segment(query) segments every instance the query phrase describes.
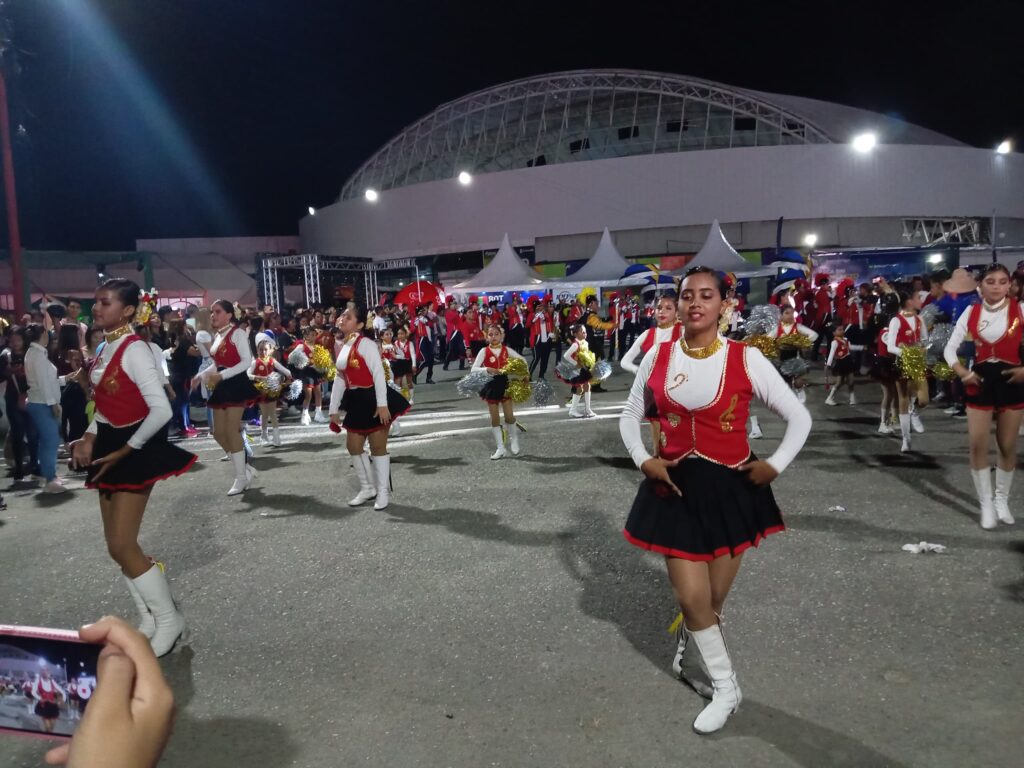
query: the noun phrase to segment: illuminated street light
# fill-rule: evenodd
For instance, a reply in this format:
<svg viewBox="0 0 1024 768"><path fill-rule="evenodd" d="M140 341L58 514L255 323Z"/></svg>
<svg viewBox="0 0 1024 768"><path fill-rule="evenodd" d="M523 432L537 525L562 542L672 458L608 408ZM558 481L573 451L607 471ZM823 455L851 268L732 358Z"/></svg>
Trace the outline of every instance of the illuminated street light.
<svg viewBox="0 0 1024 768"><path fill-rule="evenodd" d="M997 154L1003 155L1008 154L1012 151L1012 144L1009 140L1005 140L1000 143L996 149Z"/></svg>
<svg viewBox="0 0 1024 768"><path fill-rule="evenodd" d="M877 135L870 132L857 135L853 140L852 145L855 150L861 153L868 153L877 145Z"/></svg>
<svg viewBox="0 0 1024 768"><path fill-rule="evenodd" d="M378 192L372 188L367 188L364 194L365 199L369 202L375 202L378 200L379 196Z"/></svg>
<svg viewBox="0 0 1024 768"><path fill-rule="evenodd" d="M472 181L472 175L466 171L463 171L458 174L458 181L464 186L468 186Z"/></svg>
<svg viewBox="0 0 1024 768"><path fill-rule="evenodd" d="M309 206L307 210L310 216L314 216L316 214L316 210L313 206Z"/></svg>
<svg viewBox="0 0 1024 768"><path fill-rule="evenodd" d="M813 233L809 233L804 236L803 240L803 244L807 247L812 248L817 244L818 238L816 234Z"/></svg>

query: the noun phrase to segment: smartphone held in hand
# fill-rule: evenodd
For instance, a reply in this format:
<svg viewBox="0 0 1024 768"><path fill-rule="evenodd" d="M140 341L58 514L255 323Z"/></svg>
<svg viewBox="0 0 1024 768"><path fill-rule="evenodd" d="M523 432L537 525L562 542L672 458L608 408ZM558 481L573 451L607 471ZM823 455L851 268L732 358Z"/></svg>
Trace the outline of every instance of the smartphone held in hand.
<svg viewBox="0 0 1024 768"><path fill-rule="evenodd" d="M103 645L82 642L77 631L0 624L0 732L49 738L70 738L78 724L95 690L98 657Z"/></svg>

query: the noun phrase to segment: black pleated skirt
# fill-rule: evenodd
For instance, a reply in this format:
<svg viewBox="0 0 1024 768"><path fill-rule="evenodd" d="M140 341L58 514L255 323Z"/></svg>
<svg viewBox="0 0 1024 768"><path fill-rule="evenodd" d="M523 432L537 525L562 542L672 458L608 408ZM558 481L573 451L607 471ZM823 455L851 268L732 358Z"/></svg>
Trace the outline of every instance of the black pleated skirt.
<svg viewBox="0 0 1024 768"><path fill-rule="evenodd" d="M221 380L213 389L208 398L207 405L213 409L224 409L236 407L248 407L261 400L261 395L247 375L242 373L225 380Z"/></svg>
<svg viewBox="0 0 1024 768"><path fill-rule="evenodd" d="M840 377L856 373L858 368L856 360L852 353L843 358L835 360L831 370L834 376Z"/></svg>
<svg viewBox="0 0 1024 768"><path fill-rule="evenodd" d="M980 386L971 385L965 388L965 400L967 407L982 410L991 410L997 412L1005 410L1014 410L1024 408L1024 384L1012 384L1002 372L1015 366L1002 362L984 362L975 364L973 371L983 380Z"/></svg>
<svg viewBox="0 0 1024 768"><path fill-rule="evenodd" d="M504 374L500 374L495 376L481 388L479 395L481 399L491 404L499 404L508 399L505 395L509 382L508 376Z"/></svg>
<svg viewBox="0 0 1024 768"><path fill-rule="evenodd" d="M397 359L397 358L389 361L393 377L397 378L408 374L412 372L412 363L410 359Z"/></svg>
<svg viewBox="0 0 1024 768"><path fill-rule="evenodd" d="M342 397L341 408L346 413L341 425L348 431L360 434L369 434L388 427L381 423L376 412L377 408L375 391L373 387L347 389ZM387 401L392 421L408 412L411 406L406 398L399 391L388 385L387 390Z"/></svg>
<svg viewBox="0 0 1024 768"><path fill-rule="evenodd" d="M709 561L724 555L738 555L770 534L786 530L770 486L760 487L753 484L743 472L700 458L687 458L669 470L670 477L683 493L680 497L666 485L645 478L639 489L625 525L624 537L637 547L672 557L696 561Z"/></svg>
<svg viewBox="0 0 1024 768"><path fill-rule="evenodd" d="M189 470L197 459L195 455L168 442L166 426L160 430L140 449L134 450L110 469L95 483L94 478L101 467L89 467L86 480L86 487L107 491L125 491L142 490L164 479L183 474ZM138 424L119 428L108 424L97 423L97 434L93 447L92 460L103 457L123 447L135 432Z"/></svg>

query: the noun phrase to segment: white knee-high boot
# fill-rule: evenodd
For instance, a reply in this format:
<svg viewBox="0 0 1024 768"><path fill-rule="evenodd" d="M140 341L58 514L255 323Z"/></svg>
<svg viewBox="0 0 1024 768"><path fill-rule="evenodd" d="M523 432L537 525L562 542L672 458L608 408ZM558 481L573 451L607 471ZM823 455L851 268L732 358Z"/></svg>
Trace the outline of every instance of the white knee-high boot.
<svg viewBox="0 0 1024 768"><path fill-rule="evenodd" d="M139 632L145 635L148 639L152 639L156 631L156 627L154 619L149 609L138 590L134 581L126 575L122 575L126 585L140 616L140 623L138 627Z"/></svg>
<svg viewBox="0 0 1024 768"><path fill-rule="evenodd" d="M504 443L504 435L501 425L492 427L492 433L493 433L496 445L496 450L490 458L493 460L498 460L505 457L507 455Z"/></svg>
<svg viewBox="0 0 1024 768"><path fill-rule="evenodd" d="M374 479L372 466L369 457L364 453L351 457L354 471L360 483L360 490L355 497L348 501L349 506L358 506L371 499L375 498L377 494Z"/></svg>
<svg viewBox="0 0 1024 768"><path fill-rule="evenodd" d="M581 418L584 414L580 412L580 401L581 395L578 393L572 395L572 398L568 413L570 417L577 418Z"/></svg>
<svg viewBox="0 0 1024 768"><path fill-rule="evenodd" d="M587 390L584 394L584 415L589 418L590 417L595 417L596 413L591 409L591 390Z"/></svg>
<svg viewBox="0 0 1024 768"><path fill-rule="evenodd" d="M242 493L248 488L249 482L249 473L246 466L246 455L244 451L240 451L230 454L235 474L235 478L233 483L227 494L229 496L237 495Z"/></svg>
<svg viewBox="0 0 1024 768"><path fill-rule="evenodd" d="M691 637L695 641L708 670L713 685L713 696L711 701L696 718L693 723L694 730L701 734L708 734L720 730L725 724L729 716L737 710L742 698L741 693L720 625L716 624L706 629L691 632Z"/></svg>
<svg viewBox="0 0 1024 768"><path fill-rule="evenodd" d="M902 440L901 452L907 452L911 451L911 418L910 414L900 414L899 418Z"/></svg>
<svg viewBox="0 0 1024 768"><path fill-rule="evenodd" d="M1015 521L1009 510L1008 503L1008 498L1011 487L1014 474L1014 470L1007 471L997 467L995 473L996 479L995 483L994 502L994 508L999 520L1005 524L1013 525Z"/></svg>
<svg viewBox="0 0 1024 768"><path fill-rule="evenodd" d="M997 515L994 507L991 480L991 472L990 467L978 470L972 469L971 473L978 498L980 507L980 524L983 529L993 529L997 527Z"/></svg>
<svg viewBox="0 0 1024 768"><path fill-rule="evenodd" d="M837 405L835 400L835 396L839 387L838 383L831 386L829 393L825 401L825 405L833 406Z"/></svg>
<svg viewBox="0 0 1024 768"><path fill-rule="evenodd" d="M179 612L171 594L165 575L158 566L155 565L142 575L134 579L134 584L153 617L156 631L150 641L154 654L159 657L168 654L179 639L184 639L186 625L183 615Z"/></svg>
<svg viewBox="0 0 1024 768"><path fill-rule="evenodd" d="M507 432L510 452L515 456L519 455L520 451L518 428L515 421L505 423Z"/></svg>
<svg viewBox="0 0 1024 768"><path fill-rule="evenodd" d="M713 687L706 682L711 679L702 657L697 652L698 667L705 677L705 680L695 676L684 667L685 652L689 645L688 641L690 633L685 627L685 623L681 623L678 635L676 652L671 667L674 674L704 698L711 699L713 695Z"/></svg>
<svg viewBox="0 0 1024 768"><path fill-rule="evenodd" d="M374 506L374 510L383 510L389 505L391 488L390 455L372 456L372 466L375 473L377 490L376 500Z"/></svg>

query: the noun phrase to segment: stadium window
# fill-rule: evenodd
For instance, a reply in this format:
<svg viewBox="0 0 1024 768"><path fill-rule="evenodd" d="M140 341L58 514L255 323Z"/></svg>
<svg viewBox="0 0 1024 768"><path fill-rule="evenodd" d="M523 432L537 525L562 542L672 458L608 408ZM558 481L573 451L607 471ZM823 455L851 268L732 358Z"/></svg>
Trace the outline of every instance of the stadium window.
<svg viewBox="0 0 1024 768"><path fill-rule="evenodd" d="M531 160L527 161L527 167L535 167L542 166L546 165L546 156L542 154Z"/></svg>
<svg viewBox="0 0 1024 768"><path fill-rule="evenodd" d="M570 151L571 154L575 154L585 149L590 149L589 137L586 137L582 139L571 141L569 145Z"/></svg>
<svg viewBox="0 0 1024 768"><path fill-rule="evenodd" d="M680 120L668 121L666 125L666 133L672 133L687 132L690 127L688 118L681 121Z"/></svg>
<svg viewBox="0 0 1024 768"><path fill-rule="evenodd" d="M639 136L639 126L633 125L634 126L623 127L618 129L618 138L620 141L627 140L631 138L635 138Z"/></svg>
<svg viewBox="0 0 1024 768"><path fill-rule="evenodd" d="M746 117L736 116L734 119L734 126L733 124L734 131L752 131L756 130L756 118L752 117Z"/></svg>

